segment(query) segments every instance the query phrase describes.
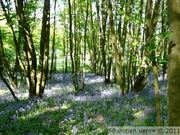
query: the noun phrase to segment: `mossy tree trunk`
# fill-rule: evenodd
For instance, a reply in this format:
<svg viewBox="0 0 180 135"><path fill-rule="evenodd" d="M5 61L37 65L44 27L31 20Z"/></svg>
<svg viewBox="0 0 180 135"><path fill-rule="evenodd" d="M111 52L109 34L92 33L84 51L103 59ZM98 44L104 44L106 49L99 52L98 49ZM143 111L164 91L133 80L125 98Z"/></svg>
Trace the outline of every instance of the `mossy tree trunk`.
<svg viewBox="0 0 180 135"><path fill-rule="evenodd" d="M178 0L168 0L168 10L169 26L169 30L175 35L170 38L170 52L168 57L169 61L168 66L168 125L171 126L180 126L180 82L179 84L180 76L180 7L180 1Z"/></svg>

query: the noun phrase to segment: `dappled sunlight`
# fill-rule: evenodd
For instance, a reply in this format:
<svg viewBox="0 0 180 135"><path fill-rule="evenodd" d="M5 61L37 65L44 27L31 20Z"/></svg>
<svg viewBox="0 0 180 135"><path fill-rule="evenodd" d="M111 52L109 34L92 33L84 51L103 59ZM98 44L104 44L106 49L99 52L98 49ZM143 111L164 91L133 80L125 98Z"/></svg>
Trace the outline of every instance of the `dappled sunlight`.
<svg viewBox="0 0 180 135"><path fill-rule="evenodd" d="M93 92L91 94L83 93L76 94L76 93L63 94L61 95L60 93L61 98L62 99L60 100L65 99L82 102L87 102L99 100L113 97L114 95L118 95L117 96L121 94L116 91L111 91L111 90L109 91ZM59 97L56 96L58 100Z"/></svg>
<svg viewBox="0 0 180 135"><path fill-rule="evenodd" d="M4 90L0 90L0 96L3 96L8 93L8 92Z"/></svg>
<svg viewBox="0 0 180 135"><path fill-rule="evenodd" d="M66 104L64 102L60 108L63 109L68 109L70 106L70 104Z"/></svg>
<svg viewBox="0 0 180 135"><path fill-rule="evenodd" d="M171 110L178 114L177 108L180 108L178 99L178 94L180 72L178 64L180 60L180 54L176 53L180 50L179 38L180 34L176 28L180 28L180 23L176 26L178 18L176 11L179 6L173 7L172 2L157 0L136 0L132 1L124 0L46 0L42 1L34 0L0 0L0 90L0 135L47 135L86 135L104 135L108 134L108 127L139 126L167 126L171 114ZM167 84L169 89L167 99ZM174 0L176 6L178 0Z"/></svg>
<svg viewBox="0 0 180 135"><path fill-rule="evenodd" d="M138 119L142 118L142 120L145 116L145 114L143 110L139 110L141 111L136 112L134 115L136 119Z"/></svg>
<svg viewBox="0 0 180 135"><path fill-rule="evenodd" d="M36 121L36 125L44 127L38 132L44 133L45 131L50 132L54 132L51 130L55 127L57 132L58 131L66 132L68 129L70 133L75 132L80 132L85 130L90 131L95 131L99 132L101 130L103 131L105 127L112 126L125 126L129 125L134 126L156 125L156 114L155 107L154 92L149 85L142 91L138 93L132 92L125 95L121 95L119 91L119 87L115 84L105 85L101 82L103 79L99 76L97 77L100 82L92 81L97 79L95 76L89 76L88 81L93 83L90 86L86 80L86 91L82 92L73 92L73 86L70 78L66 78L65 80L58 80L54 82L48 82L44 95L42 99L38 98L28 99L27 101L28 91L26 90L20 90L17 95L20 99L26 99L19 102L12 102L8 105L3 107L5 109L0 112L0 118L3 118L7 121L11 121L11 123L7 123L2 125L3 129L7 129L14 126L12 123L14 122L19 124L19 128L23 130L23 123L32 123L32 121ZM164 94L162 94L162 112L163 124L166 125L167 113L167 109L166 98ZM13 100L10 93L6 95L8 92L3 92L1 96L7 100L2 99L6 104L11 99ZM165 91L163 87L159 87ZM93 90L90 88L94 88Z"/></svg>
<svg viewBox="0 0 180 135"><path fill-rule="evenodd" d="M91 74L87 74L86 77L86 81L88 84L101 83L103 82L103 78L100 76L95 76Z"/></svg>

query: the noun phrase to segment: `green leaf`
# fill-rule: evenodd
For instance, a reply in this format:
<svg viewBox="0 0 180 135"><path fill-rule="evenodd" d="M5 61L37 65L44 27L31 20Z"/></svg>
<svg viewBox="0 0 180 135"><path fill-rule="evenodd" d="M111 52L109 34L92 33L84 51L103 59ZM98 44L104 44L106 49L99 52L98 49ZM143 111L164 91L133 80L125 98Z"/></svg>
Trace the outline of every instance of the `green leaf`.
<svg viewBox="0 0 180 135"><path fill-rule="evenodd" d="M163 35L164 40L165 39L170 38L174 36L174 33L169 31L168 32L164 32Z"/></svg>
<svg viewBox="0 0 180 135"><path fill-rule="evenodd" d="M150 45L149 47L151 51L156 51L157 50L157 46L153 45Z"/></svg>
<svg viewBox="0 0 180 135"><path fill-rule="evenodd" d="M161 64L165 64L169 61L165 58L158 57L158 63Z"/></svg>

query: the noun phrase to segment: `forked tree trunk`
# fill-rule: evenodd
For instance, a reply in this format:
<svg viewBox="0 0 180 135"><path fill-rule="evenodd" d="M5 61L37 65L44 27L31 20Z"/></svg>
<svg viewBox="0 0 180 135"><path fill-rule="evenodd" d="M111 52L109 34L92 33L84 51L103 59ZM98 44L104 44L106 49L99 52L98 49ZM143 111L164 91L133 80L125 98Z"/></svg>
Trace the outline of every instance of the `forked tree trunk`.
<svg viewBox="0 0 180 135"><path fill-rule="evenodd" d="M117 45L117 39L115 34L114 25L113 14L112 5L110 0L107 0L108 11L109 17L109 21L110 19L109 23L111 32L111 37L112 41L110 42L112 42L114 54L116 66L116 72L119 84L120 84L120 90L122 94L125 94L125 90L123 86L123 82L121 72L122 74L120 66L120 62L119 59L120 61Z"/></svg>
<svg viewBox="0 0 180 135"><path fill-rule="evenodd" d="M20 67L23 69L24 73L26 76L26 78L28 86L29 93L29 97L31 97L35 94L36 88L36 57L35 50L33 42L32 37L30 30L29 24L26 20L26 18L24 12L23 5L23 1L21 0L14 0L15 5L17 14L19 18L18 22L19 24L19 31L20 41L22 41L18 43L23 44L23 49L25 65L25 66Z"/></svg>
<svg viewBox="0 0 180 135"><path fill-rule="evenodd" d="M42 26L41 36L40 47L40 56L39 60L38 73L36 70L37 65L36 56L35 50L30 29L30 26L28 22L24 13L24 9L23 6L24 4L22 0L14 0L15 5L17 14L19 18L18 22L19 24L19 44L22 44L23 46L24 61L23 63L20 56L18 56L21 67L26 77L29 92L29 96L30 98L36 95L37 96L42 97L46 83L48 72L48 63L49 49L49 45L50 25L50 2L49 0L45 0L44 3L43 17Z"/></svg>
<svg viewBox="0 0 180 135"><path fill-rule="evenodd" d="M48 74L48 66L49 50L49 44L50 28L50 0L45 0L44 3L43 17L42 24L41 38L40 45L40 55L38 69L37 81L36 90L36 95L40 97L42 97L45 87Z"/></svg>

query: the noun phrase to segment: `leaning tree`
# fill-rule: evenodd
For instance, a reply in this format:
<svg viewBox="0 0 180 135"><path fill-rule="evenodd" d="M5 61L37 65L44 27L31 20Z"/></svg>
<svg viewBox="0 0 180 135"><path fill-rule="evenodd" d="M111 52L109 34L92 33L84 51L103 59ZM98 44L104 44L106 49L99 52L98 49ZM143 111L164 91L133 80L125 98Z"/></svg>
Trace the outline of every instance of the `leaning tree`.
<svg viewBox="0 0 180 135"><path fill-rule="evenodd" d="M14 43L13 43L15 50L16 54L17 62L26 78L27 83L29 92L29 96L30 98L34 96L42 97L45 88L48 72L48 67L49 47L50 25L50 0L44 0L44 4L42 20L41 39L40 37L39 48L40 52L36 52L35 46L34 44L32 32L31 25L32 20L30 12L28 11L30 7L28 6L32 6L32 3L28 3L27 1L19 0L14 0L15 9L16 21L14 21L18 23L18 26L12 22L12 14L10 14L10 10L8 8L8 4L10 4L6 1L0 0L0 3L3 10L4 16L11 31ZM1 42L1 56L0 56L3 68L4 68L11 82L14 81L11 76L8 69L6 59L4 59L3 50L3 42ZM39 54L39 58L35 55L38 53ZM16 28L16 33L14 29L14 28ZM7 5L3 4L6 2ZM37 4L35 1L34 2Z"/></svg>

